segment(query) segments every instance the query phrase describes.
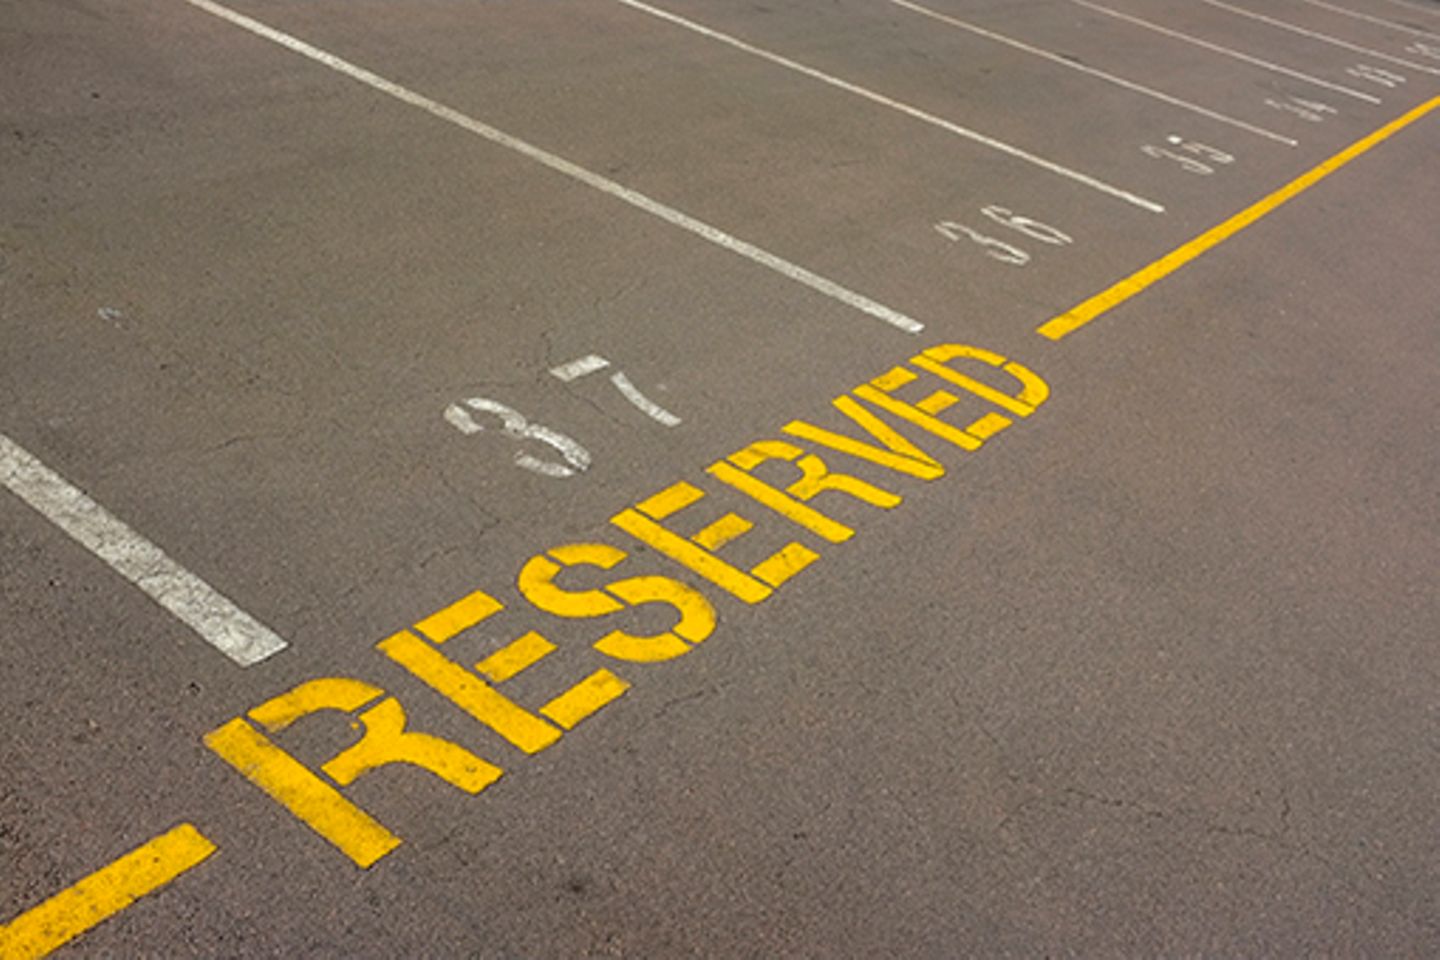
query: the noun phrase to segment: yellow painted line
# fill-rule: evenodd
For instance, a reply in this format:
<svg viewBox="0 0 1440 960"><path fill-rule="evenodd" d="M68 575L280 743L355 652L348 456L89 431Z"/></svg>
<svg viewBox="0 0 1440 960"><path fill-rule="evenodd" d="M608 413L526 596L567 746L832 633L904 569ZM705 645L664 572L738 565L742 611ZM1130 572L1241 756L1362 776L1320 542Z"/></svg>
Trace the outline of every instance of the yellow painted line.
<svg viewBox="0 0 1440 960"><path fill-rule="evenodd" d="M1436 97L1382 127L1241 212L1165 256L1063 314L1051 319L1037 329L1037 333L1051 340L1058 341L1139 293L1239 232L1365 153L1440 107L1440 97Z"/></svg>
<svg viewBox="0 0 1440 960"><path fill-rule="evenodd" d="M535 631L529 631L476 664L476 670L494 683L498 683L511 679L558 649L555 645Z"/></svg>
<svg viewBox="0 0 1440 960"><path fill-rule="evenodd" d="M0 928L0 956L8 960L28 960L44 956L175 879L212 855L218 848L192 825L185 822L94 873Z"/></svg>
<svg viewBox="0 0 1440 960"><path fill-rule="evenodd" d="M348 856L365 870L401 844L400 839L289 755L275 746L242 718L236 718L203 737L206 746L238 770L248 779Z"/></svg>
<svg viewBox="0 0 1440 960"><path fill-rule="evenodd" d="M630 689L630 684L606 669L600 669L579 684L544 705L539 712L569 730Z"/></svg>

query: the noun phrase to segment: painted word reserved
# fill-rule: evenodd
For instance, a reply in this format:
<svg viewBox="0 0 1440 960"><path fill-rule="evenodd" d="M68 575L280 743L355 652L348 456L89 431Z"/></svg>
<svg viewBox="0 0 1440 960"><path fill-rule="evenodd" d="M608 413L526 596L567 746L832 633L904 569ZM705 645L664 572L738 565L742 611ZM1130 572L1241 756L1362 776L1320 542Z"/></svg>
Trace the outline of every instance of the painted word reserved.
<svg viewBox="0 0 1440 960"><path fill-rule="evenodd" d="M559 649L536 629L514 629L510 641L472 665L457 654L466 633L504 610L501 600L478 590L377 643L376 650L523 754L536 754L625 693L631 684L610 668L675 660L712 636L718 624L717 601L759 604L820 558L819 548L848 541L856 531L820 509L820 495L843 496L876 510L891 510L903 501L896 492L842 471L857 460L893 475L929 482L943 477L947 468L920 443L970 454L1045 402L1050 388L1029 369L988 350L951 343L931 348L832 401L835 430L800 419L708 466L703 477L675 483L610 517L610 526L648 548L645 560L673 561L682 577L627 569L637 561L625 547L601 541L554 545L523 563L515 584L531 614L568 620L606 620L633 608L659 604L673 621L667 630L640 635L609 625L591 644L595 667L532 711L500 691L499 687ZM478 794L502 776L502 768L463 745L409 728L405 709L394 694L368 681L344 675L311 679L216 728L203 738L208 748L364 869L400 845L398 836L341 793L368 772L390 764L412 764L467 794ZM277 745L277 738L303 718L328 710L352 716L363 734L314 770ZM752 566L731 545L752 532L784 543ZM953 409L978 403L982 408L957 417Z"/></svg>

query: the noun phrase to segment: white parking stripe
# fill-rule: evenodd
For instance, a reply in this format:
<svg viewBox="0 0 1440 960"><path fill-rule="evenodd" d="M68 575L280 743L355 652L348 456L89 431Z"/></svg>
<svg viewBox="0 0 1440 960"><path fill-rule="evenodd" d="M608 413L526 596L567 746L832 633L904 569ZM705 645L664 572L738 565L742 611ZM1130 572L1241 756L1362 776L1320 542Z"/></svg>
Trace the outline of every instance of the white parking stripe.
<svg viewBox="0 0 1440 960"><path fill-rule="evenodd" d="M637 208L910 334L924 330L924 324L780 257L627 187L462 113L254 19L209 0L183 0L190 5L222 19L447 122L522 155L564 175Z"/></svg>
<svg viewBox="0 0 1440 960"><path fill-rule="evenodd" d="M1440 10L1415 3L1410 0L1388 0L1388 2L1414 10L1434 15L1440 15Z"/></svg>
<svg viewBox="0 0 1440 960"><path fill-rule="evenodd" d="M1086 0L1071 0L1080 6L1142 27L1172 38L1287 76L1367 102L1377 104L1382 102L1379 97L1338 84L1213 43Z"/></svg>
<svg viewBox="0 0 1440 960"><path fill-rule="evenodd" d="M889 0L895 5L946 24L1115 85L1279 143L1294 147L1299 141L1104 71L1095 68L951 16L935 11L909 0Z"/></svg>
<svg viewBox="0 0 1440 960"><path fill-rule="evenodd" d="M1201 0L1208 5L1335 46L1432 75L1440 75L1440 69L1429 67L1396 57L1334 37L1306 29L1293 24L1217 0Z"/></svg>
<svg viewBox="0 0 1440 960"><path fill-rule="evenodd" d="M1036 166L1155 213L1164 212L1164 206L1014 146L818 70L666 11L635 0L615 0L627 6L675 24L707 37L889 108L995 150L1023 160Z"/></svg>
<svg viewBox="0 0 1440 960"><path fill-rule="evenodd" d="M8 437L0 433L0 484L37 511L236 663L247 667L286 649L287 643L116 517Z"/></svg>
<svg viewBox="0 0 1440 960"><path fill-rule="evenodd" d="M1411 27L1385 19L1319 0L1301 0L1309 4L1347 16L1380 25L1393 30L1429 38L1440 39L1440 34Z"/></svg>

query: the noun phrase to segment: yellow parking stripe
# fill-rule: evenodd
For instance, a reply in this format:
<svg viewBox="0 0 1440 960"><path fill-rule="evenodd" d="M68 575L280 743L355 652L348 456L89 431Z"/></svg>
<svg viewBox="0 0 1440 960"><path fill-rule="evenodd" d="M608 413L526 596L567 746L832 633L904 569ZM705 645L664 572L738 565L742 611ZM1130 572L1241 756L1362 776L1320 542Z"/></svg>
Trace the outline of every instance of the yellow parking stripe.
<svg viewBox="0 0 1440 960"><path fill-rule="evenodd" d="M1407 113L1347 148L1261 200L1167 255L1039 327L1036 332L1048 339L1058 341L1144 290L1250 225L1381 143L1440 107L1439 96Z"/></svg>
<svg viewBox="0 0 1440 960"><path fill-rule="evenodd" d="M0 929L0 956L10 960L29 960L44 956L175 879L212 855L218 848L192 825L186 822L129 853L21 915Z"/></svg>

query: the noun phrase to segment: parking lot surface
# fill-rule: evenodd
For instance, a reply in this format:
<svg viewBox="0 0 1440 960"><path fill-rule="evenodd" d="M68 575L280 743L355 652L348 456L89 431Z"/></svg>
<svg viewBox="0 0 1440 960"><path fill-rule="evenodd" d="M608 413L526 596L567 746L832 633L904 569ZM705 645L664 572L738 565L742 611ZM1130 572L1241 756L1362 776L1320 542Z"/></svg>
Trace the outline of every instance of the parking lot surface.
<svg viewBox="0 0 1440 960"><path fill-rule="evenodd" d="M727 956L1433 955L1439 950L1440 638L1440 4L1429 0L853 0L772 4L693 0L0 0L0 931L0 956Z"/></svg>

